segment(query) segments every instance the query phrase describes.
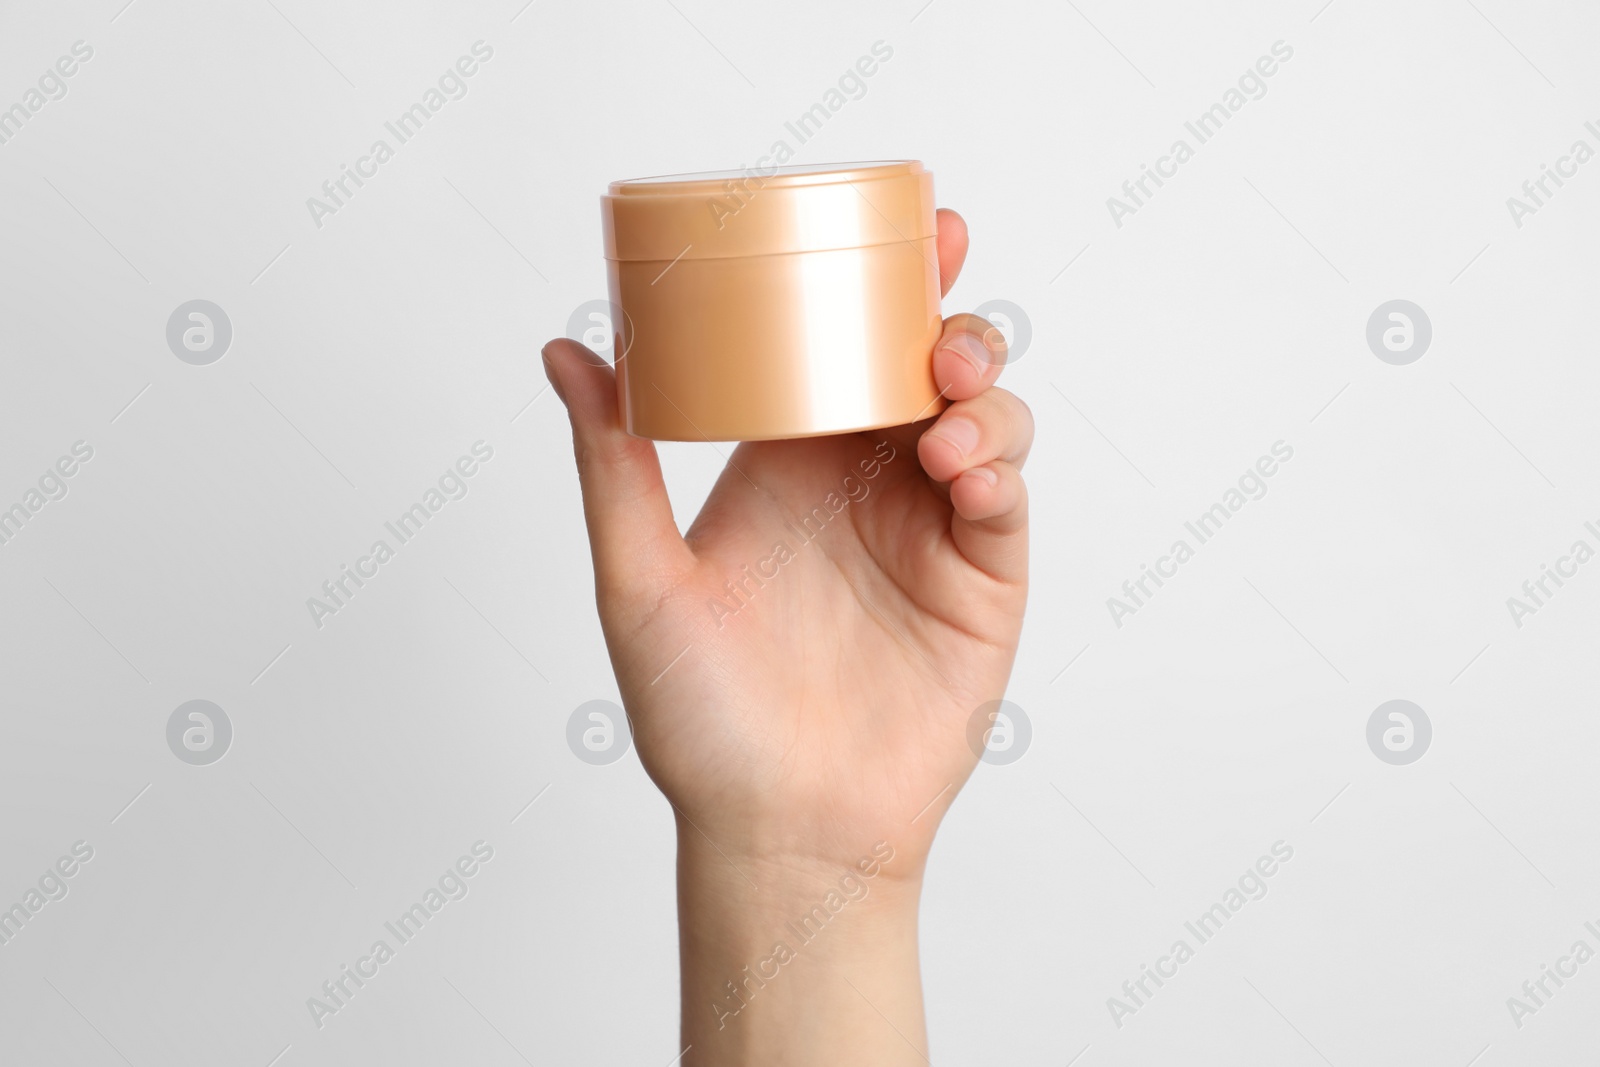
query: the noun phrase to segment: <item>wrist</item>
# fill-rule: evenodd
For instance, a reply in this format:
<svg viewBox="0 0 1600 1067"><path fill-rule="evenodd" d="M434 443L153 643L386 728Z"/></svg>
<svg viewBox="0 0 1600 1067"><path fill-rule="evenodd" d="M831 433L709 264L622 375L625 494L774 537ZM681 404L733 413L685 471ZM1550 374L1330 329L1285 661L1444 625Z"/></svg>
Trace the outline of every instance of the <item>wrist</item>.
<svg viewBox="0 0 1600 1067"><path fill-rule="evenodd" d="M886 821L884 825L839 825L829 818L800 816L792 812L740 811L727 815L701 810L691 818L680 805L673 803L680 867L686 862L710 879L739 870L769 871L773 890L780 892L838 880L851 873L875 887L895 885L897 896L917 895L937 821L929 818L922 827ZM752 880L764 891L769 888L760 878L740 879L747 889Z"/></svg>
<svg viewBox="0 0 1600 1067"><path fill-rule="evenodd" d="M862 842L850 860L822 859L804 850L751 850L746 841L712 841L679 814L678 880L684 1038L693 1049L683 1060L686 1067L752 1062L841 1062L876 1049L875 1063L921 1063L925 1045L917 952L917 914L922 874L886 840Z"/></svg>
<svg viewBox="0 0 1600 1067"><path fill-rule="evenodd" d="M864 841L854 848L813 848L794 842L741 840L735 835L708 834L679 814L678 823L678 886L680 897L697 905L715 903L722 922L754 925L762 921L796 919L819 908L831 916L851 911L885 917L895 913L917 913L923 871L920 856L907 855L887 840Z"/></svg>

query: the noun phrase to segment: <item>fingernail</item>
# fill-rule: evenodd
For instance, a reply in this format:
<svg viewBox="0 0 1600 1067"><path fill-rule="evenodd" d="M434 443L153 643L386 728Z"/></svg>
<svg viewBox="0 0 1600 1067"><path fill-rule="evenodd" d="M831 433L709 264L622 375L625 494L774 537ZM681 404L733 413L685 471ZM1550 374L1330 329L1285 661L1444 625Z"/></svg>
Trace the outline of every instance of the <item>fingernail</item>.
<svg viewBox="0 0 1600 1067"><path fill-rule="evenodd" d="M941 420L930 432L951 445L964 457L968 456L977 446L979 439L979 427L969 419L957 416Z"/></svg>
<svg viewBox="0 0 1600 1067"><path fill-rule="evenodd" d="M998 482L998 476L994 471L986 467L978 467L968 470L965 474L975 476L986 482L989 486L995 486Z"/></svg>
<svg viewBox="0 0 1600 1067"><path fill-rule="evenodd" d="M986 357L990 363L1005 363L1008 349L1004 332L1000 328L991 325L985 332L983 336L983 341L988 353Z"/></svg>
<svg viewBox="0 0 1600 1067"><path fill-rule="evenodd" d="M988 361L987 352L982 342L970 334L962 333L954 335L943 347L967 361L977 373L982 374Z"/></svg>

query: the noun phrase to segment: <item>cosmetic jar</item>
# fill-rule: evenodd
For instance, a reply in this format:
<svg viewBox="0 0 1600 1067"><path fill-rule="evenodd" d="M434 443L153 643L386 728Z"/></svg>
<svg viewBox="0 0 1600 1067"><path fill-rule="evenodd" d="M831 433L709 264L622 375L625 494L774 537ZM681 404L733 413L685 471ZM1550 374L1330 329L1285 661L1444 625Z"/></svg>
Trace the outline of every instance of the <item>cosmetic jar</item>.
<svg viewBox="0 0 1600 1067"><path fill-rule="evenodd" d="M718 441L797 438L900 425L937 414L945 405L932 374L932 351L942 329L932 176L917 160L782 167L636 179L612 183L602 205L620 406L628 433L661 440Z"/></svg>

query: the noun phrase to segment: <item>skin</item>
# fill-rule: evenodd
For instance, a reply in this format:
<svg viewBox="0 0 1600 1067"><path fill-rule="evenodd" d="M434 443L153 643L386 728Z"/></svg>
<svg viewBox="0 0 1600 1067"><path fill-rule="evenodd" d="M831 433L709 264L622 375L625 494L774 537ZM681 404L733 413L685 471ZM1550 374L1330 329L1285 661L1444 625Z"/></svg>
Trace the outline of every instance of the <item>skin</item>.
<svg viewBox="0 0 1600 1067"><path fill-rule="evenodd" d="M1019 472L1033 438L1032 416L1023 401L994 385L1005 359L1001 333L973 315L948 317L930 363L950 405L935 419L881 431L739 445L686 536L678 534L653 442L629 436L620 425L613 370L606 361L570 339L553 340L543 350L546 372L570 415L604 633L642 764L675 809L677 825L684 1067L748 1064L921 1064L928 1061L917 946L917 909L926 861L937 826L977 761L968 730L979 707L1002 697L1015 655L1027 594L1027 495ZM943 292L948 292L966 256L968 230L958 214L939 211L937 245ZM829 518L812 540L800 533L800 520L820 505Z"/></svg>

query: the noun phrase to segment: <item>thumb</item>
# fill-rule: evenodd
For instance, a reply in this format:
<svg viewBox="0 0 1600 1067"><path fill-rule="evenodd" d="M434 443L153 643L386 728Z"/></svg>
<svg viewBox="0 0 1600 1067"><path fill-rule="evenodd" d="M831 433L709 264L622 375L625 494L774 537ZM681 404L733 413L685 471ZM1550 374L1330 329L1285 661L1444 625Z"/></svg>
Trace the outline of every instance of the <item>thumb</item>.
<svg viewBox="0 0 1600 1067"><path fill-rule="evenodd" d="M546 375L568 411L596 580L596 592L603 609L628 606L669 580L693 562L693 555L677 529L653 442L630 435L623 429L618 406L615 373L606 360L576 342L562 338L547 343L542 352Z"/></svg>

